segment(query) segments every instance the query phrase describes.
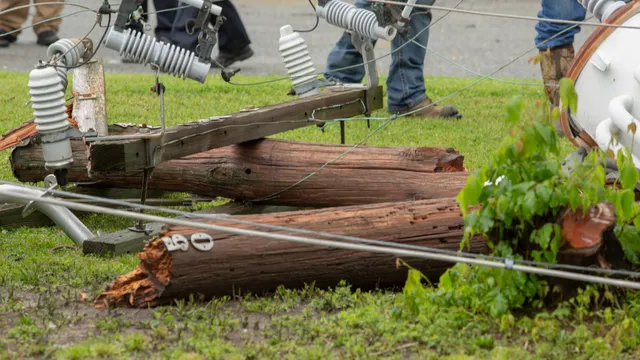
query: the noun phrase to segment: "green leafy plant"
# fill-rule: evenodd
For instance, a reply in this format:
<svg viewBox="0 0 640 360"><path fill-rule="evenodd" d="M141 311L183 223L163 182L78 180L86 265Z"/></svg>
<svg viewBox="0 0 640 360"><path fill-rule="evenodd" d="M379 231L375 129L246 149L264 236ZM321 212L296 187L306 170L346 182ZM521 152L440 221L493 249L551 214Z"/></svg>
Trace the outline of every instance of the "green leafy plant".
<svg viewBox="0 0 640 360"><path fill-rule="evenodd" d="M557 220L563 212L587 210L602 202L613 203L619 225L616 233L621 242L626 255L633 263L640 263L636 253L640 250L640 208L635 201L635 187L638 180L638 172L628 151L624 148L615 156L620 180L611 186L606 185L605 159L613 154L595 150L590 152L583 161L566 164L560 150L560 139L546 111L540 108L536 118L523 120L524 101L518 96L506 103L506 123L510 128L510 133L496 153L492 155L489 164L470 175L457 199L465 218L465 232L461 250L473 236L485 237L494 255L519 259L525 258L541 262L554 263L562 244L562 230ZM511 310L526 305L541 306L543 298L549 293L549 285L535 276L508 270L474 267L458 263L443 275L436 290L420 293L420 279L414 269L410 271L404 294L406 304L413 312L420 312L421 300L461 306L471 311L488 313L494 316L503 316ZM563 79L560 84L561 103L575 112L577 105L577 96L572 79ZM565 165L571 165L570 171Z"/></svg>

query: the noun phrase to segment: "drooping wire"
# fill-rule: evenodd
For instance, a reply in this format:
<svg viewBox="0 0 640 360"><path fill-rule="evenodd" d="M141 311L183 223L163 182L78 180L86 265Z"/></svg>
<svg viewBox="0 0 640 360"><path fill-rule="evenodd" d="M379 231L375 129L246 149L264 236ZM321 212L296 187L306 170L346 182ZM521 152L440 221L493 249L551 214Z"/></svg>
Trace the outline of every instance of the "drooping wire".
<svg viewBox="0 0 640 360"><path fill-rule="evenodd" d="M482 16L523 20L558 24L577 25L599 27L608 27L640 30L640 27L631 25L603 23L586 23L582 21L566 20L556 19L540 18L532 16L527 16L477 11L473 10L460 9L430 5L414 4L414 8L434 10L452 11L458 13ZM373 2L392 5L403 5L403 2L384 0L368 0L369 2Z"/></svg>
<svg viewBox="0 0 640 360"><path fill-rule="evenodd" d="M270 224L266 224L234 218L224 214L210 214L194 213L148 205L138 204L120 200L111 199L59 190L45 190L49 194L63 197L81 199L128 208L176 215L194 219L200 219L233 223L272 230L316 236L324 238L385 247L417 251L427 253L441 254L463 258L479 259L502 262L507 258L490 255L469 253L423 246L398 243L388 241L367 239L359 237L335 234ZM632 271L586 267L562 264L554 264L518 259L512 259L514 263L553 269L562 269L614 275L622 275L632 277L640 277L640 273ZM43 190L36 187L0 180L0 184L5 184L30 189Z"/></svg>
<svg viewBox="0 0 640 360"><path fill-rule="evenodd" d="M96 48L92 53L90 57L85 61L81 63L74 66L69 67L55 63L50 66L65 68L71 70L82 66L86 64L91 61L100 48L109 30L112 18L111 13L107 13L108 19L106 27L105 25L105 30L102 35ZM93 31L100 21L98 18L96 22L89 33L86 35L84 39L88 38L89 34ZM65 56L63 55L58 58L62 58ZM74 46L74 47L81 43L80 42ZM67 51L67 53L72 50L71 49Z"/></svg>
<svg viewBox="0 0 640 360"><path fill-rule="evenodd" d="M447 58L447 57L431 49L428 49L421 44L414 41L415 44L423 48L434 55L447 62L468 72L477 76L484 76L486 75L477 72L466 67L460 63ZM546 84L542 82L537 83L516 81L507 80L491 76L486 79L498 82L514 85L537 86L544 86L557 87L560 85L554 84Z"/></svg>
<svg viewBox="0 0 640 360"><path fill-rule="evenodd" d="M299 33L307 33L315 31L319 25L319 17L316 12L316 8L312 1L313 0L308 0L313 10L313 12L316 18L316 22L314 26L311 29L307 30L292 30Z"/></svg>

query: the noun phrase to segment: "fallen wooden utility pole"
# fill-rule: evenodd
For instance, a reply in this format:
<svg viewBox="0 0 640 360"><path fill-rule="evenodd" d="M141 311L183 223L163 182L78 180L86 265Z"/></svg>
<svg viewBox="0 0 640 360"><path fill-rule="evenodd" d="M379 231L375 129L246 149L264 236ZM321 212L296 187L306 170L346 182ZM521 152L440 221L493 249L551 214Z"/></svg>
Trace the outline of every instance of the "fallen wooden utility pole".
<svg viewBox="0 0 640 360"><path fill-rule="evenodd" d="M181 235L190 240L192 234L205 233L212 237L214 246L210 251L200 251L189 245L186 251L169 252L162 239L152 240L138 256L142 262L136 270L120 277L95 300L96 307L123 306L142 307L159 305L196 293L213 296L270 291L281 285L296 288L312 282L321 287L337 285L340 280L346 280L355 287L370 288L402 285L406 279L406 271L397 269L394 256L390 255L318 247L282 241L229 234L168 225L161 236ZM405 244L426 246L443 249L458 250L464 229L464 222L458 206L453 198L413 202L391 203L271 214L233 217L239 219L265 224L280 225L300 229L329 232L333 234L353 236ZM452 264L420 259L404 259L434 280ZM255 226L232 223L220 220L214 224L286 234L291 232L276 230L267 230ZM488 252L484 239L474 238L471 242L471 251L477 253Z"/></svg>
<svg viewBox="0 0 640 360"><path fill-rule="evenodd" d="M464 157L452 149L440 148L358 147L340 159L327 165L313 176L294 186L298 182L348 150L352 146L288 142L279 140L264 139L225 147L163 163L154 169L148 189L188 192L211 197L219 196L239 200L262 200L260 203L304 207L346 206L386 202L455 197L464 185L467 177L463 164ZM89 178L87 171L86 147L80 140L72 141L74 163L69 169L69 182L91 182L95 187L140 188L142 175L139 171L123 172L105 172ZM40 146L35 144L13 149L11 160L14 177L23 182L39 182L48 173L45 169Z"/></svg>
<svg viewBox="0 0 640 360"><path fill-rule="evenodd" d="M99 308L118 306L133 307L157 306L194 294L201 294L207 297L269 292L280 286L297 289L311 282L320 287L334 286L342 279L357 288L366 289L377 287L401 286L406 281L406 272L395 268L395 256L378 252L367 252L295 242L180 226L170 225L163 228L159 236L148 243L138 257L141 262L137 269L120 277L95 299L94 305ZM464 220L454 198L380 204L250 216L236 216L231 219L246 221L241 223L224 220L202 220L206 223L282 235L299 235L289 229L297 229L385 241L391 243L457 251L464 231ZM610 237L615 226L611 204L599 204L586 212L564 212L559 218L563 228L563 246L558 257L572 264L610 266L606 261L607 242L618 242ZM453 263L414 257L402 259L435 281ZM465 251L478 254L486 254L488 249L485 238L472 237ZM579 274L566 273L563 277L575 280L583 279ZM350 243L349 239L328 239L334 242ZM256 224L282 226L267 229ZM308 236L322 240L322 233ZM508 266L506 261L493 263Z"/></svg>

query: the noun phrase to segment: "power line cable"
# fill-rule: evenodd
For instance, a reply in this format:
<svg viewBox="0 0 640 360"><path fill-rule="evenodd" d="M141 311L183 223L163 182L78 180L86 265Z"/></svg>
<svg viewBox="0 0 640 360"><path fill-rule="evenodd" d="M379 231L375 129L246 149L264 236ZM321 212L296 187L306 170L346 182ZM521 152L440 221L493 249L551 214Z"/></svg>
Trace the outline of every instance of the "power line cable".
<svg viewBox="0 0 640 360"><path fill-rule="evenodd" d="M541 18L529 16L478 11L430 5L415 4L414 7L416 8L434 10L440 10L459 13L500 18L505 18L521 20L525 20L550 23L599 27L606 27L630 29L640 29L638 26L603 23L586 23L582 21L566 20ZM385 0L368 0L366 1L391 5L405 5L402 2Z"/></svg>
<svg viewBox="0 0 640 360"><path fill-rule="evenodd" d="M456 256L404 249L398 249L385 246L378 246L319 239L299 236L274 233L216 225L176 218L171 218L80 203L54 198L28 195L17 193L10 194L13 198L61 206L76 210L103 214L153 222L163 222L171 225L182 226L242 236L260 237L274 240L294 242L309 245L359 251L389 254L400 257L411 257L455 263L459 263L512 270L539 275L556 277L585 282L589 282L640 290L640 282L636 282L563 271L516 264L510 258L502 262Z"/></svg>

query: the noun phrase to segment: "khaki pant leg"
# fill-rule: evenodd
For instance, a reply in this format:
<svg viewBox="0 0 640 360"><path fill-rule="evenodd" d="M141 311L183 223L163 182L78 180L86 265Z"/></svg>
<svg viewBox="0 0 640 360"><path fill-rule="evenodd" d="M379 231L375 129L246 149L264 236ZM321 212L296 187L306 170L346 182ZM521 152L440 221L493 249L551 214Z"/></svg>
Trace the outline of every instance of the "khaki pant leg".
<svg viewBox="0 0 640 360"><path fill-rule="evenodd" d="M25 6L25 8L9 12L0 16L0 28L6 31L11 31L16 30L22 27L26 21L29 13L29 8ZM29 5L29 0L0 0L0 12L14 8L20 6ZM13 33L14 36L16 36L20 33Z"/></svg>
<svg viewBox="0 0 640 360"><path fill-rule="evenodd" d="M49 4L47 5L40 5L36 6L36 14L33 19L33 23L35 24L39 22L60 16L64 6L63 4ZM58 32L62 19L54 19L56 20L47 21L41 24L34 26L34 30L37 35L45 31L51 31ZM52 0L39 0L35 0L36 5L38 3L52 2ZM62 2L64 0L53 0Z"/></svg>

